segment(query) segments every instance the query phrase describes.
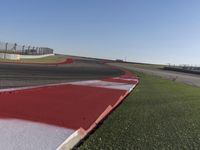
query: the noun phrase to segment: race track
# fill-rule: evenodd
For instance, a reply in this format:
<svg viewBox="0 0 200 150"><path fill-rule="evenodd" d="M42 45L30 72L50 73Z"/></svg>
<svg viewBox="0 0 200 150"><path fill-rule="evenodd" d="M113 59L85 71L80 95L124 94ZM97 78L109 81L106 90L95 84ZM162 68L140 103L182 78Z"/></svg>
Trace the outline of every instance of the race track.
<svg viewBox="0 0 200 150"><path fill-rule="evenodd" d="M136 67L130 64L120 63L112 63L112 65L113 65L127 69L138 72L141 72L147 74L161 77L165 79L171 80L175 82L183 83L194 86L200 87L200 75L196 74L186 73L181 72L171 71L155 68Z"/></svg>
<svg viewBox="0 0 200 150"><path fill-rule="evenodd" d="M88 60L76 59L75 58L74 63L70 64L60 65L52 65L30 64L11 64L1 63L0 66L0 89L10 88L17 87L21 87L39 85L55 83L59 83L77 81L87 80L102 79L106 77L110 77L122 75L123 71L116 69L114 69L98 61L94 60Z"/></svg>
<svg viewBox="0 0 200 150"><path fill-rule="evenodd" d="M139 80L133 73L125 70L116 69L99 61L93 60L74 59L73 63L67 64L52 65L42 64L0 64L0 83L1 87L0 94L0 149L11 150L36 150L67 150L72 148L93 131L99 123L115 109L136 86L138 84ZM25 88L10 88L12 87L27 87ZM58 84L47 85L45 84L58 83Z"/></svg>

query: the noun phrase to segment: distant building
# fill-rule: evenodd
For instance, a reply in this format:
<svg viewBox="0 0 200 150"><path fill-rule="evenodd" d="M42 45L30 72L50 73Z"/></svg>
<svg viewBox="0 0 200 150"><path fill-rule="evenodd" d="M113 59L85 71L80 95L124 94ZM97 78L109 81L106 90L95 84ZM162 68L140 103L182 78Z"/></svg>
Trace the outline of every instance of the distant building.
<svg viewBox="0 0 200 150"><path fill-rule="evenodd" d="M50 48L46 47L36 47L38 48L32 47L34 48L29 48L24 50L22 53L26 55L40 55L49 54L53 54L54 50Z"/></svg>
<svg viewBox="0 0 200 150"><path fill-rule="evenodd" d="M27 55L38 55L53 54L54 52L54 50L50 48L46 47L34 47L22 45L18 45L15 43L11 43L1 42L0 40L0 53L14 54Z"/></svg>
<svg viewBox="0 0 200 150"><path fill-rule="evenodd" d="M116 62L125 62L121 59L116 59Z"/></svg>

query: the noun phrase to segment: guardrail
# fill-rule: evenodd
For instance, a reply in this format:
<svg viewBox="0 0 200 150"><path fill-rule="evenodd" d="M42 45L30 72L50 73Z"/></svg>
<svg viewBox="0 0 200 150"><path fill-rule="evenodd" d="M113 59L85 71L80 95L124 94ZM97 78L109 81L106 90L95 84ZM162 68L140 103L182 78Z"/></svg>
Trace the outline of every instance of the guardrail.
<svg viewBox="0 0 200 150"><path fill-rule="evenodd" d="M187 73L198 74L200 74L200 67L185 66L166 66L162 69L167 70L169 70L174 71Z"/></svg>

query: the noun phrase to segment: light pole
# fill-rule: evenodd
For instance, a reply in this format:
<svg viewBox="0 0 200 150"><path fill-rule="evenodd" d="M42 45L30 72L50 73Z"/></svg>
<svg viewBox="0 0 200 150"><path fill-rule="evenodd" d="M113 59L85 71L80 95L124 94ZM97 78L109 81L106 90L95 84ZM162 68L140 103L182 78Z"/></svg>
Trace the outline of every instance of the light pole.
<svg viewBox="0 0 200 150"><path fill-rule="evenodd" d="M22 56L24 54L25 46L24 44L22 47Z"/></svg>
<svg viewBox="0 0 200 150"><path fill-rule="evenodd" d="M5 45L5 50L4 55L4 59L6 59L6 55L8 47L8 41Z"/></svg>
<svg viewBox="0 0 200 150"><path fill-rule="evenodd" d="M17 44L15 42L14 47L14 49L13 47L15 54L17 49Z"/></svg>

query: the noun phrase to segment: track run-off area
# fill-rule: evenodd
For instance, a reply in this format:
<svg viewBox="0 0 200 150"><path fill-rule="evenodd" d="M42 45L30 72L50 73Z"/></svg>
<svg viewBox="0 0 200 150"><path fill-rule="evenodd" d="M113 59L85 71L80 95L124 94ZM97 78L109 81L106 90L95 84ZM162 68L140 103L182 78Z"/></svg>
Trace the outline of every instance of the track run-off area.
<svg viewBox="0 0 200 150"><path fill-rule="evenodd" d="M71 149L93 130L113 109L117 107L139 82L138 78L133 74L127 71L123 71L115 67L112 67L96 60L91 60L75 59L66 63L54 64L18 64L6 63L0 64L0 83L1 87L0 92L0 149L9 150L14 150L18 149L23 150L40 150Z"/></svg>

